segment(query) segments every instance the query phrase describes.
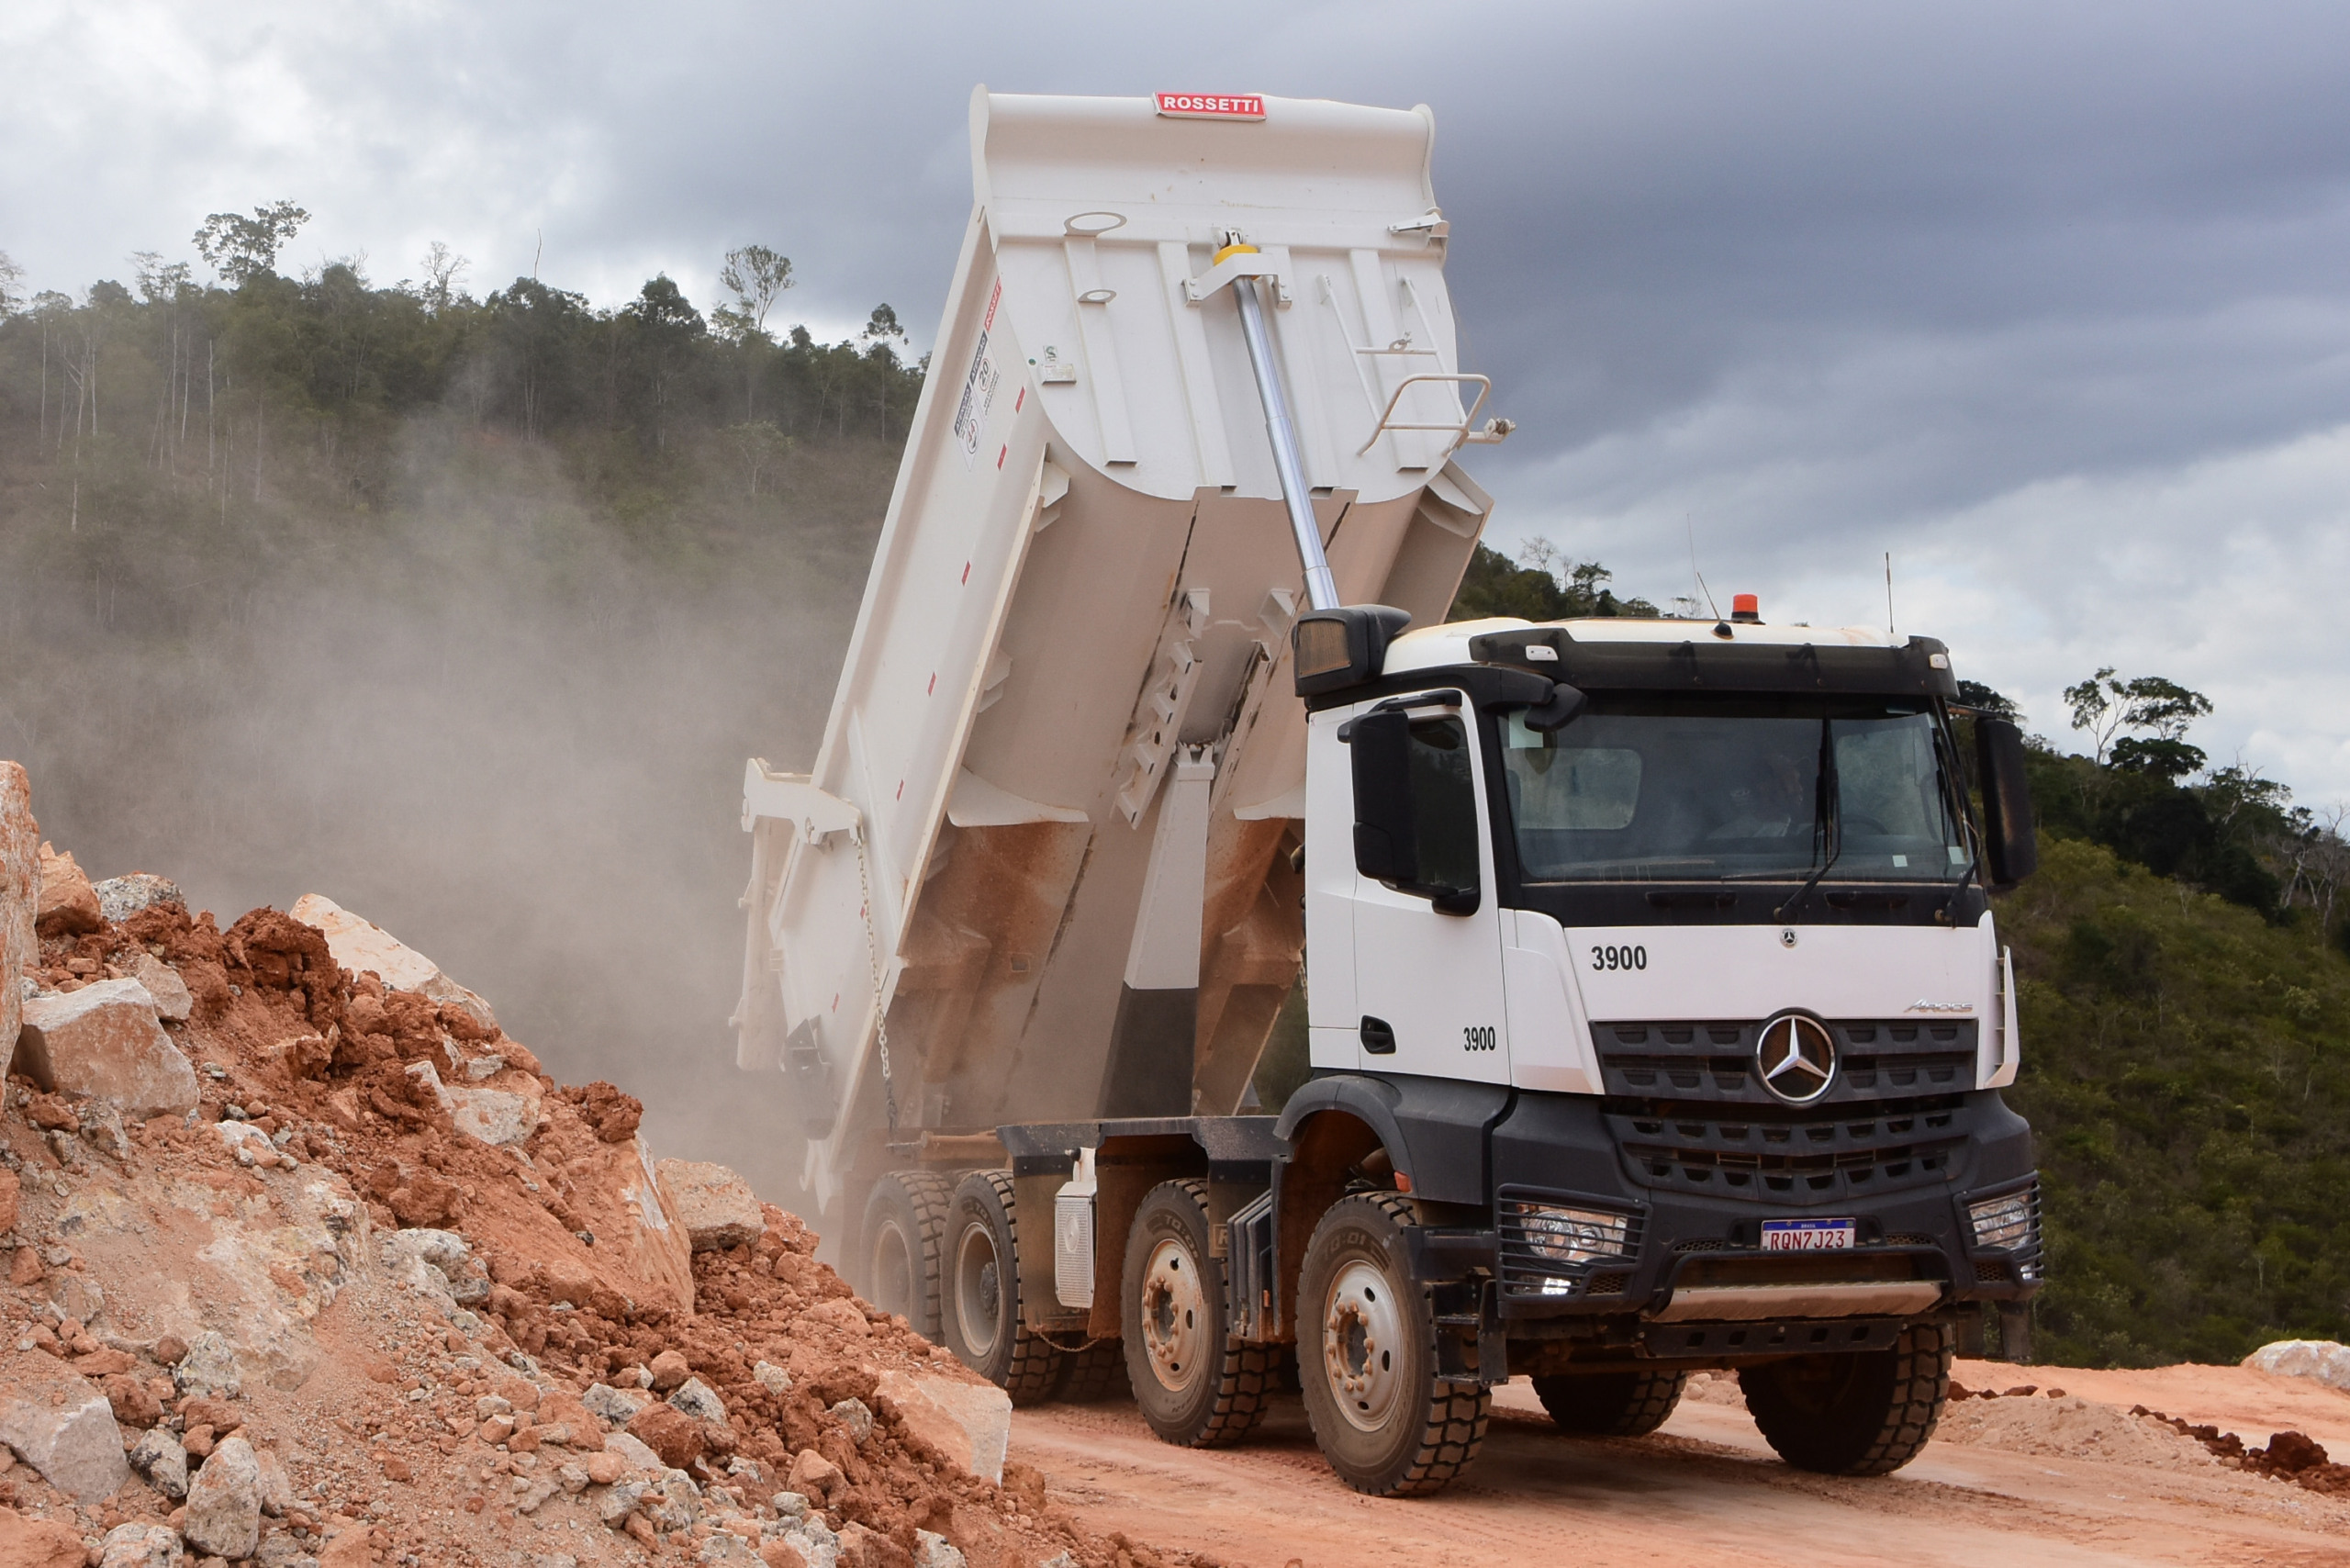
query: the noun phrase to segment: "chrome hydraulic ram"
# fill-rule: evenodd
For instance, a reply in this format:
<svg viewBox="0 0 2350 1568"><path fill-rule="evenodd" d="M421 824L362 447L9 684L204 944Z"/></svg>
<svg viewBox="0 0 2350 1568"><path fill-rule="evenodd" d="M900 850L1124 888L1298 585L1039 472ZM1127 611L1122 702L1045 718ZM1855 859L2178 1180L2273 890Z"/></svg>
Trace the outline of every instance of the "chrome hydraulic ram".
<svg viewBox="0 0 2350 1568"><path fill-rule="evenodd" d="M1320 538L1285 391L1268 335L1257 277L1244 276L1235 280L1232 288L1266 421L1278 476L1303 566L1309 608L1317 610L1335 609L1341 604ZM1219 252L1216 259L1255 249L1235 244Z"/></svg>

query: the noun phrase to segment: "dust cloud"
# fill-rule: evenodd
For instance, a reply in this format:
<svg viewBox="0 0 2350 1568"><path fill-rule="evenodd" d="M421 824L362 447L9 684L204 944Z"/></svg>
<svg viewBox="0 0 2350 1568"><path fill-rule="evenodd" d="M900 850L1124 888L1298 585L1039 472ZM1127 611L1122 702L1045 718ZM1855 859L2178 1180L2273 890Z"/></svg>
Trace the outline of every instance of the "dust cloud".
<svg viewBox="0 0 2350 1568"><path fill-rule="evenodd" d="M887 494L894 446L855 442L786 463L780 498L718 527L679 524L674 506L588 505L547 448L420 419L392 442L394 508L310 515L280 505L269 526L214 534L208 504L164 528L121 530L102 551L44 524L1 547L0 752L29 767L44 835L73 850L95 878L144 869L173 877L223 924L247 908L319 891L381 924L491 1000L504 1024L564 1082L606 1078L644 1099L646 1136L659 1155L723 1160L787 1206L798 1202L799 1131L781 1078L736 1070L729 1024L739 984L749 845L737 822L744 757L804 767L813 756ZM20 486L6 516L54 511Z"/></svg>

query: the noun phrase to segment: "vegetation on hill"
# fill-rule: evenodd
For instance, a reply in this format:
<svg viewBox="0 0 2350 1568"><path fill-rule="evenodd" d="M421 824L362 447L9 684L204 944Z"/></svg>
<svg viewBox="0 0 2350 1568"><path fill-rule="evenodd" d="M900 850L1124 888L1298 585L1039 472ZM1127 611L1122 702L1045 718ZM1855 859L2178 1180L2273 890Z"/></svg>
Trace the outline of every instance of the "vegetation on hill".
<svg viewBox="0 0 2350 1568"><path fill-rule="evenodd" d="M292 274L276 260L301 211L283 203L207 221L188 261L147 255L76 296L35 291L0 257L0 753L31 767L43 830L98 871L169 870L223 914L319 890L410 936L500 1005L566 1079L665 1080L650 1128L666 1153L729 1159L775 1193L791 1191L797 1162L773 1136L775 1086L735 1071L727 1021L741 978L739 782L746 756L800 765L811 755L923 375L885 306L851 342L823 342L781 318L793 274L784 256L750 245L728 258L723 303L696 305L663 276L610 309L539 277L469 293L459 260L437 246L410 281L375 282L357 259Z"/></svg>

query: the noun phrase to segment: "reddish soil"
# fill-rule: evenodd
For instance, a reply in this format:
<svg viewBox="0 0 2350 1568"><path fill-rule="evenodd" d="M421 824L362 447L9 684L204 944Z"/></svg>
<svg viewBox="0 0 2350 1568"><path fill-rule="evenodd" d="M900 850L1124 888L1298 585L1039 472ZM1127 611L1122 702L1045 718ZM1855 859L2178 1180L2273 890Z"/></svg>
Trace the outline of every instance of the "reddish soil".
<svg viewBox="0 0 2350 1568"><path fill-rule="evenodd" d="M847 1399L875 1406L877 1380L890 1367L972 1381L948 1355L862 1303L814 1254L817 1236L772 1205L756 1243L691 1257L691 1304L622 1239L636 1226L621 1194L643 1159L633 1137L642 1105L607 1084L558 1088L527 1048L466 1015L337 969L319 933L272 910L254 911L223 933L210 917L158 906L90 934L45 941L38 979L56 990L129 972L143 948L176 968L196 1000L196 1016L172 1033L198 1069L204 1101L196 1114L135 1126L119 1149L84 1137L73 1108L12 1080L0 1133L22 1187L13 1234L0 1234L0 1350L65 1364L107 1391L129 1436L158 1422L201 1445L240 1431L286 1472L278 1554L424 1565L739 1560L793 1563L767 1498L786 1489L808 1492L850 1568L912 1568L923 1531L939 1532L977 1568L1033 1568L1065 1554L1085 1568L1152 1568L1182 1559L1080 1527L1016 1462L1000 1487L964 1473L880 1412L862 1436ZM628 1389L660 1373L660 1389L690 1372L724 1401L725 1420L688 1419L657 1399L627 1428L694 1481L693 1507L663 1510L658 1493L607 1527L605 1429L579 1400L599 1382ZM383 1237L406 1226L458 1231L489 1277L471 1310L415 1292L377 1260ZM137 1476L101 1506L76 1507L0 1447L0 1506L67 1524L88 1540L129 1519L172 1520L174 1504ZM477 1087L528 1094L543 1111L540 1127L520 1146L493 1147L463 1134L409 1066L430 1060L442 1076L478 1065ZM225 1329L245 1353L242 1391L229 1398L178 1397L169 1372L199 1322ZM218 1123L241 1118L284 1151L241 1164ZM105 1298L89 1325L54 1309L88 1283ZM760 1361L789 1371L789 1388L775 1393L753 1375Z"/></svg>

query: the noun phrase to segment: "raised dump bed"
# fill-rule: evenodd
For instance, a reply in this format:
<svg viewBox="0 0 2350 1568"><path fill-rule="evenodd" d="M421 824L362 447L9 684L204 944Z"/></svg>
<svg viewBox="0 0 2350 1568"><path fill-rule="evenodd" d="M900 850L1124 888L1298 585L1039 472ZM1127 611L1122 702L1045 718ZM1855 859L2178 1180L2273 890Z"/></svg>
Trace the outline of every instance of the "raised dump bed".
<svg viewBox="0 0 2350 1568"><path fill-rule="evenodd" d="M1483 417L1483 378L1461 373L1443 268L1449 233L1429 185L1430 114L1286 98L1045 98L979 92L970 104L975 207L821 748L807 774L748 765L744 824L755 834L737 1060L791 1075L810 1135L806 1180L824 1209L859 1214L865 1188L888 1169L922 1163L994 1164L999 1123L1233 1112L1299 967L1305 723L1289 676L1290 625L1309 600L1239 313L1253 290L1294 421L1296 457L1340 601L1400 606L1422 624L1442 619L1491 504L1451 459L1461 444L1506 432Z"/></svg>

